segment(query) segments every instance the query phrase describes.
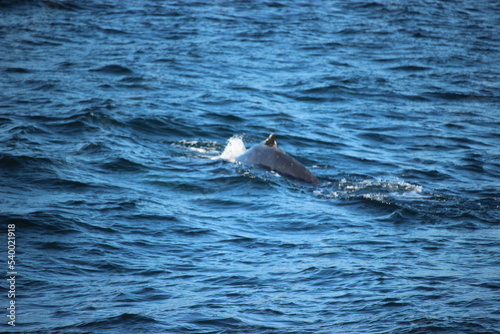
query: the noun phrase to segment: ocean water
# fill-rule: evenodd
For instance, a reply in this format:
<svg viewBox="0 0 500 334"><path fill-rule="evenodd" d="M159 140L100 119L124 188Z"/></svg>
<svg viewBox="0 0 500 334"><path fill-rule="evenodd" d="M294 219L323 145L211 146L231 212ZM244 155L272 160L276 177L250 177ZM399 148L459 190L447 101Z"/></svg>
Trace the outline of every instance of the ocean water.
<svg viewBox="0 0 500 334"><path fill-rule="evenodd" d="M0 270L6 273L0 289L1 331L17 333L500 333L500 4L495 1L364 1L165 1L143 0L121 1L4 1L0 1L0 247ZM322 181L317 185L301 184L274 172L232 162L242 150L262 141L271 133L277 133L279 146L306 166ZM14 228L15 249L8 245L9 227ZM15 251L15 265L8 267L8 250ZM15 327L7 309L14 300Z"/></svg>

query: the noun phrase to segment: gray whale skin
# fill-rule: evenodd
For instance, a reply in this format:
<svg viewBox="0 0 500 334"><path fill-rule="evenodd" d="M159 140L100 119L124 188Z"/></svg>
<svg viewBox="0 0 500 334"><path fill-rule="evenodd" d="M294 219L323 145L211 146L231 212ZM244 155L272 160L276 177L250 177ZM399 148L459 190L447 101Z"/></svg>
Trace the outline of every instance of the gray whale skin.
<svg viewBox="0 0 500 334"><path fill-rule="evenodd" d="M255 145L243 154L236 158L236 161L246 164L255 165L273 170L287 177L301 181L316 184L320 183L318 179L305 167L295 159L287 154L278 147L276 141L277 134L271 134L265 142Z"/></svg>

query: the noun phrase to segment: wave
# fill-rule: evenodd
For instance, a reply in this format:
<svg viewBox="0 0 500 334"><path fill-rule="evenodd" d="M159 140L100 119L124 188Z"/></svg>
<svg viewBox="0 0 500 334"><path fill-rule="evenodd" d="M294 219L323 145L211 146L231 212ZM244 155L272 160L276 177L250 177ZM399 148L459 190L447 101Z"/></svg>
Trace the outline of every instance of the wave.
<svg viewBox="0 0 500 334"><path fill-rule="evenodd" d="M117 75L129 75L133 74L133 71L127 67L121 65L115 64L109 64L111 65L107 65L97 68L88 70L91 72L97 72L106 74Z"/></svg>
<svg viewBox="0 0 500 334"><path fill-rule="evenodd" d="M118 328L126 331L136 330L142 333L150 333L154 332L154 327L159 323L152 317L134 313L122 313L122 314L111 316L106 315L93 320L87 320L66 326L52 328L52 330L59 331L68 331L75 329L97 331L116 331Z"/></svg>

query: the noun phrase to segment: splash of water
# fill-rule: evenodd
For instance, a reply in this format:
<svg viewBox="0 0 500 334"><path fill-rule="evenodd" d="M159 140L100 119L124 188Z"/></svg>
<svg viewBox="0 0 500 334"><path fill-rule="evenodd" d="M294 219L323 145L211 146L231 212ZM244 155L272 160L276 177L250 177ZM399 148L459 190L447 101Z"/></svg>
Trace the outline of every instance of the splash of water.
<svg viewBox="0 0 500 334"><path fill-rule="evenodd" d="M236 162L236 158L246 152L246 149L243 141L241 136L236 135L228 139L227 144L220 156L215 157L212 159L221 159L226 160L232 162Z"/></svg>

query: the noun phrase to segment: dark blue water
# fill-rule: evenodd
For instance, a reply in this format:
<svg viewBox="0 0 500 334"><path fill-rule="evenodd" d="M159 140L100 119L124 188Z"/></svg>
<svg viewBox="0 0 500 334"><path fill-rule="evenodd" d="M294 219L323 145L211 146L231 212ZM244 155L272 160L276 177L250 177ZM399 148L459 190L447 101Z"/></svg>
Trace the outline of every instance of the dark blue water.
<svg viewBox="0 0 500 334"><path fill-rule="evenodd" d="M5 1L0 1L0 192L1 243L0 271L7 272L7 226L16 225L16 327L7 325L8 283L0 285L2 331L29 333L500 333L500 4L495 1L192 1ZM247 147L264 140L271 133L277 133L280 147L305 165L322 181L318 186L298 183L275 173L218 159L228 143L242 138Z"/></svg>

